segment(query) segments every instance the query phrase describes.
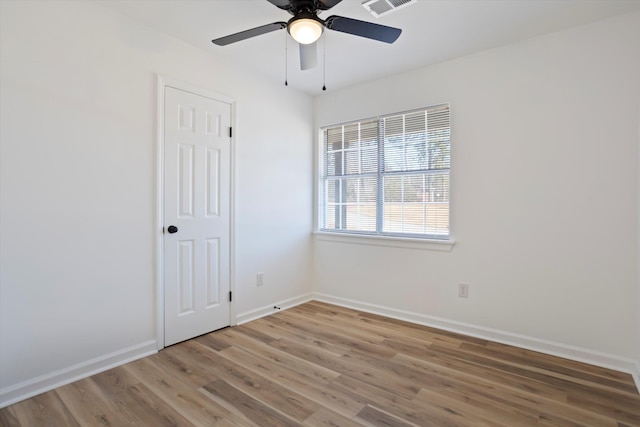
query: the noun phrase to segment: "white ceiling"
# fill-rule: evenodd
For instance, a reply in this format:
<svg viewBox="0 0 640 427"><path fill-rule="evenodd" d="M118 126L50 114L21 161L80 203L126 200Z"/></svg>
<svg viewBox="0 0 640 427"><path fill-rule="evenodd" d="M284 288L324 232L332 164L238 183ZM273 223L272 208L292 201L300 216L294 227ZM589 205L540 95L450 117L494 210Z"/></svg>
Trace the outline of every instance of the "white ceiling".
<svg viewBox="0 0 640 427"><path fill-rule="evenodd" d="M167 34L172 35L190 44L224 57L284 84L285 76L285 41L288 36L288 86L313 94L322 93L323 79L323 51L326 43L326 84L328 91L417 68L475 52L640 9L640 0L423 0L377 19L362 7L361 0L345 0L319 16L326 19L329 15L339 15L401 28L403 32L398 40L391 45L329 30L318 42L319 64L314 70L300 71L297 44L282 30L256 37L223 47L212 45L212 39L276 21L286 21L292 16L265 0L97 0L103 5L143 22Z"/></svg>

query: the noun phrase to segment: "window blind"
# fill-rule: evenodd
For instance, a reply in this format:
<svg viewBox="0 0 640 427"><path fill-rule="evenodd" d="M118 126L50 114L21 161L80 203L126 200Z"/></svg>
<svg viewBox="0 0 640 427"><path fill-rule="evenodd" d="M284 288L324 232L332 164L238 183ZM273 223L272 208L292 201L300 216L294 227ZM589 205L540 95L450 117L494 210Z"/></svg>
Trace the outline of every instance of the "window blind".
<svg viewBox="0 0 640 427"><path fill-rule="evenodd" d="M449 234L450 113L448 104L330 127L323 129L323 161L321 185L320 228L327 231L437 238L447 238Z"/></svg>

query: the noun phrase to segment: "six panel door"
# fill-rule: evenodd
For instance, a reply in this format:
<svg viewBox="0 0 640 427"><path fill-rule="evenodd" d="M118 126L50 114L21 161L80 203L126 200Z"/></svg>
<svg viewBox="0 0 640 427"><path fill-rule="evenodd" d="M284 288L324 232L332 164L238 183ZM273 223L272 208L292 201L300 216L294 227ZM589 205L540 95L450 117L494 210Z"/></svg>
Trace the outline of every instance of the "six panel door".
<svg viewBox="0 0 640 427"><path fill-rule="evenodd" d="M165 158L164 197L164 229L165 346L189 339L229 325L230 321L229 289L230 285L230 169L231 141L230 134L231 106L227 103L169 87L165 87L165 103L164 154Z"/></svg>

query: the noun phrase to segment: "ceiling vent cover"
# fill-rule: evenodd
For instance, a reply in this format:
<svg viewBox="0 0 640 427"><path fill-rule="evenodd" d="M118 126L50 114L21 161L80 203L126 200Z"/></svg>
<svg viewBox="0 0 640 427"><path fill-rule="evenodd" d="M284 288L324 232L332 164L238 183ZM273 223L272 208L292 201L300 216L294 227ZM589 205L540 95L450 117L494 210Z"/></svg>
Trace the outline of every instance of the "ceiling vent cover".
<svg viewBox="0 0 640 427"><path fill-rule="evenodd" d="M369 11L373 16L378 17L385 15L394 11L398 9L409 5L417 2L419 0L364 0L362 3L363 7Z"/></svg>

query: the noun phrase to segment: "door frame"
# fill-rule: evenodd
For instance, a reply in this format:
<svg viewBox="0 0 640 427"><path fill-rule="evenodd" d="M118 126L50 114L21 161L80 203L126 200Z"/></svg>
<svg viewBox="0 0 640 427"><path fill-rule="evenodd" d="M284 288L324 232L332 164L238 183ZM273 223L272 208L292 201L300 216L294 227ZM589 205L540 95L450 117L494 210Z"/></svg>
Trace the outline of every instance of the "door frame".
<svg viewBox="0 0 640 427"><path fill-rule="evenodd" d="M165 88L170 87L197 95L205 97L229 104L231 109L231 115L230 119L231 127L235 129L236 104L234 100L227 96L168 77L157 74L157 117L156 140L156 201L154 234L155 238L155 272L156 294L156 347L159 351L164 348L164 328L165 316L164 303L165 297L164 274L164 195L164 175L165 171L164 162L164 144ZM235 294L235 157L235 132L232 131L230 153L230 197L229 204L230 212L229 229L230 233L229 240L229 281L230 291ZM232 327L237 324L235 305L235 297L230 303L230 314L229 323Z"/></svg>

